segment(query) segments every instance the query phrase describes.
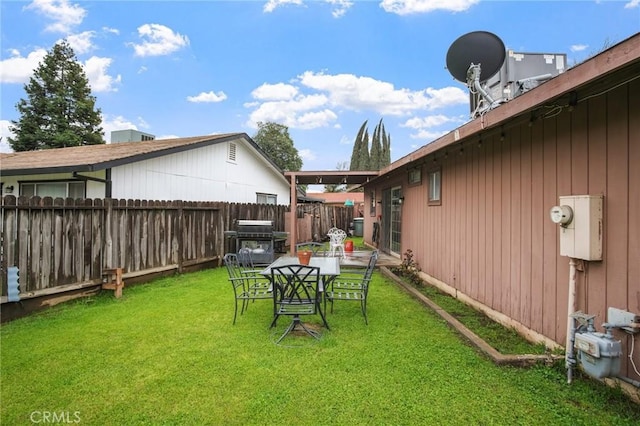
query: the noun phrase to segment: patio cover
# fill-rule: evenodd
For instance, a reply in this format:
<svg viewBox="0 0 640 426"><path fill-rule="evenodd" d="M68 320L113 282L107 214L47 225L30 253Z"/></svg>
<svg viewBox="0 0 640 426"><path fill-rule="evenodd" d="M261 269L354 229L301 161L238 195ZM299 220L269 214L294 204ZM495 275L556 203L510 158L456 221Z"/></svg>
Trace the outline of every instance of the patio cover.
<svg viewBox="0 0 640 426"><path fill-rule="evenodd" d="M331 171L297 171L285 172L285 177L289 179L291 195L290 194L291 212L296 212L297 208L297 185L317 185L334 184L361 185L368 182L379 175L379 171L346 171L335 170ZM290 250L291 254L295 254L295 246L297 242L297 229L295 220L290 220L290 228L289 232L290 242Z"/></svg>

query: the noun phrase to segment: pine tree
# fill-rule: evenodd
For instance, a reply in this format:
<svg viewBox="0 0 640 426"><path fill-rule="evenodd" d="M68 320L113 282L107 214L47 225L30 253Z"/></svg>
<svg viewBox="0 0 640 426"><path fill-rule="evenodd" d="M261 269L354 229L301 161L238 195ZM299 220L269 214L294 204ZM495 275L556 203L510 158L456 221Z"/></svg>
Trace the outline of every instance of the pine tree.
<svg viewBox="0 0 640 426"><path fill-rule="evenodd" d="M252 138L266 155L281 169L285 171L298 171L301 169L303 162L289 134L288 127L283 125L271 122L264 123L259 121L257 134Z"/></svg>
<svg viewBox="0 0 640 426"><path fill-rule="evenodd" d="M7 138L14 151L24 151L87 145L104 144L103 130L100 126L101 120L101 110L95 108L96 99L92 96L88 80L72 49L65 40L56 44L39 65L28 83L24 86L28 99L22 99L15 105L21 116L19 120L12 120L11 131L15 134L15 138Z"/></svg>

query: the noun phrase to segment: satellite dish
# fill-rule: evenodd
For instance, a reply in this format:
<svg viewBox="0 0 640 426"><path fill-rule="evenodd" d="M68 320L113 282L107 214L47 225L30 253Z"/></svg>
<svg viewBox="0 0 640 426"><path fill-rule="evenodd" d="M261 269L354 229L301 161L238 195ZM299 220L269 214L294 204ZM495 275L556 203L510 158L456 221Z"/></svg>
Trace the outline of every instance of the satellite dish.
<svg viewBox="0 0 640 426"><path fill-rule="evenodd" d="M448 70L456 80L466 83L468 79L468 72L471 65L481 65L481 72L479 76L479 81L483 82L490 78L498 72L503 64L506 56L506 51L505 46L499 37L492 33L484 31L476 31L465 34L454 41L449 48L446 58L446 65Z"/></svg>
<svg viewBox="0 0 640 426"><path fill-rule="evenodd" d="M471 96L477 101L477 106L471 116L476 117L486 111L494 108L500 104L492 98L482 83L492 77L501 69L506 57L506 50L503 42L494 34L484 31L476 31L464 35L455 40L450 47L447 53L446 61L448 69L455 79L465 83L469 89Z"/></svg>

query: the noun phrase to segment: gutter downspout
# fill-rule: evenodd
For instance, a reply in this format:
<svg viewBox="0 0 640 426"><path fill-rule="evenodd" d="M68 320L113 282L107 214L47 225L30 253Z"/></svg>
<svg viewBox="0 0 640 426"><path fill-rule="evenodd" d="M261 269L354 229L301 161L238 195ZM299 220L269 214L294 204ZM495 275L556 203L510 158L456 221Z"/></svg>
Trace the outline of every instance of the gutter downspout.
<svg viewBox="0 0 640 426"><path fill-rule="evenodd" d="M112 189L111 168L107 168L105 171L105 181L106 179L105 186L105 198L112 198Z"/></svg>
<svg viewBox="0 0 640 426"><path fill-rule="evenodd" d="M72 176L76 179L84 181L93 181L103 183L105 184L105 198L111 198L112 188L111 173L111 169L109 168L105 170L105 179L102 179L94 177L81 175L76 171L72 172Z"/></svg>

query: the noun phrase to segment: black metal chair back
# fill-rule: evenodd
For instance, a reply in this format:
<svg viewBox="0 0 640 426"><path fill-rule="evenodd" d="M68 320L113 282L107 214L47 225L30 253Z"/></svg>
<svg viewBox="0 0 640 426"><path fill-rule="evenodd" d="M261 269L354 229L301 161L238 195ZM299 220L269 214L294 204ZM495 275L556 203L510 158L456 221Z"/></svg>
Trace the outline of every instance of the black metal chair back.
<svg viewBox="0 0 640 426"><path fill-rule="evenodd" d="M311 266L295 264L271 268L271 280L273 287L274 318L270 327L275 327L279 316L293 316L292 322L276 343L280 342L284 337L297 328L298 326L315 338L319 338L319 333L307 327L301 320L300 316L320 314L325 327L329 330L321 305L323 288L320 276L320 268Z"/></svg>

